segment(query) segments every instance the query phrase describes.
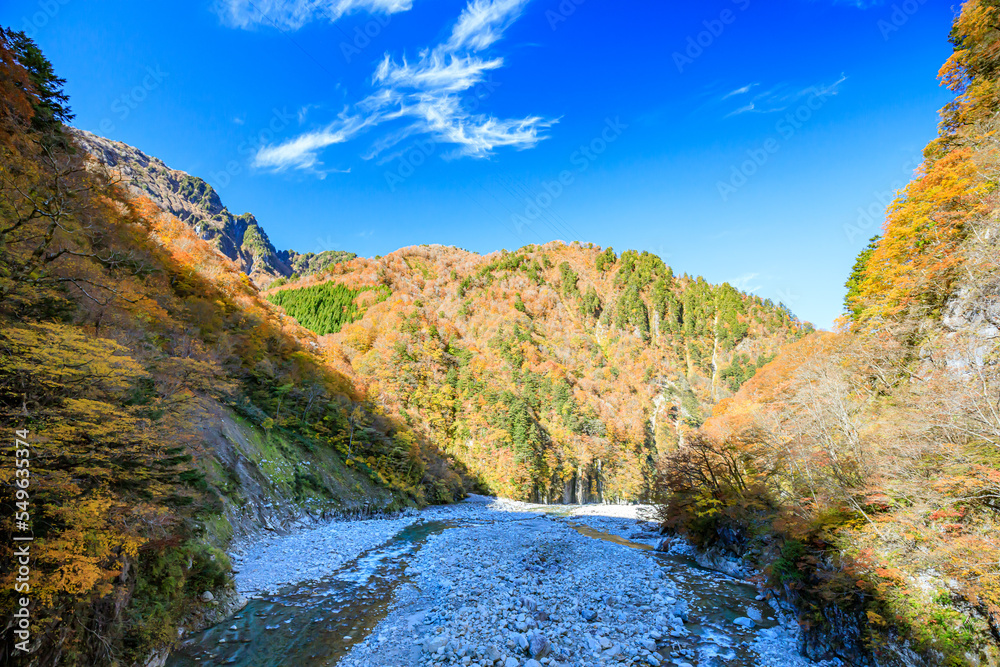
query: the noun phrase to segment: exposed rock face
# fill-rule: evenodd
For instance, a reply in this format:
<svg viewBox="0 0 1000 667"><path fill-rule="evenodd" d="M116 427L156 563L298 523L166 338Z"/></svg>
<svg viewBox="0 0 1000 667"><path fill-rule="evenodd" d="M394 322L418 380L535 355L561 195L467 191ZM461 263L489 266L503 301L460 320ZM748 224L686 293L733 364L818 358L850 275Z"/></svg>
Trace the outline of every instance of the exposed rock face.
<svg viewBox="0 0 1000 667"><path fill-rule="evenodd" d="M231 259L259 286L265 287L275 280L297 273L301 276L318 271L332 264L354 258L354 254L341 251L301 254L291 250L277 251L252 213L234 215L223 204L216 191L204 180L168 167L160 160L124 143L107 139L81 130L73 130L80 145L100 162L118 173L133 192L147 197L165 211L192 226L201 238L213 244L222 254Z"/></svg>

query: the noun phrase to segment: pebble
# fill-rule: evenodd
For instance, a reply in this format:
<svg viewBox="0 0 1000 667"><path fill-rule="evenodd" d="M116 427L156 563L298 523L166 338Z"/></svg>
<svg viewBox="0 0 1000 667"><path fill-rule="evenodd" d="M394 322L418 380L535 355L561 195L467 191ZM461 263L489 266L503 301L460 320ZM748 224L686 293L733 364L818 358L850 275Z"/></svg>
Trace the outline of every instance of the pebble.
<svg viewBox="0 0 1000 667"><path fill-rule="evenodd" d="M240 591L267 590L281 583L303 581L296 573L333 571L349 558L386 541L404 527L421 519L446 521L456 526L430 536L409 559L406 569L407 583L397 589L388 614L368 638L360 637L340 664L360 667L465 665L475 667L590 667L608 665L691 667L682 657L702 665L717 664L717 658L699 655L694 649L700 637L684 626L687 621L698 622L679 588L652 553L581 535L571 524L580 524L653 546L661 539L654 530L637 530L634 506L587 506L587 511L619 513L632 516L554 516L538 513L539 507L504 500L458 504L396 519L333 523L241 549L237 584ZM716 627L720 649L749 638L762 667L802 667L807 663L797 655L793 625L760 630L753 619L760 611L750 607L728 627ZM670 552L683 555L691 548L674 539Z"/></svg>
<svg viewBox="0 0 1000 667"><path fill-rule="evenodd" d="M407 526L418 520L416 514L395 519L380 520L334 521L321 525L302 528L289 535L264 537L258 535L234 546L229 556L239 571L235 579L238 592L247 597L276 593L282 588L291 584L320 579L334 572L366 550L379 546Z"/></svg>

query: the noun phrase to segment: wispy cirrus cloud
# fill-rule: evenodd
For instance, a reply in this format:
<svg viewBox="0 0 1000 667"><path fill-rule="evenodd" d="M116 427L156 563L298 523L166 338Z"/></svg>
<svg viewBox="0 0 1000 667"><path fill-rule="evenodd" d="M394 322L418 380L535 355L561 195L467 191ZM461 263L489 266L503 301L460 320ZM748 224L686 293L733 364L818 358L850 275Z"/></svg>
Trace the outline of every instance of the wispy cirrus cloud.
<svg viewBox="0 0 1000 667"><path fill-rule="evenodd" d="M734 96L741 95L748 93L752 89L760 84L755 83L751 83L731 91L723 96L722 99L724 100Z"/></svg>
<svg viewBox="0 0 1000 667"><path fill-rule="evenodd" d="M456 21L447 40L418 54L415 60L395 59L387 53L372 74L372 93L348 107L331 123L279 144L261 147L254 159L254 166L275 171L294 169L320 172L320 151L330 146L347 142L378 126L391 126L361 155L365 159L375 159L409 137L425 136L433 142L455 146L444 157L488 157L498 147L510 147L521 150L532 147L545 138L544 131L558 121L533 115L514 119L500 119L470 110L468 92L486 80L490 73L502 67L505 61L499 56L486 57L479 54L500 40L505 30L521 16L527 0L470 0Z"/></svg>
<svg viewBox="0 0 1000 667"><path fill-rule="evenodd" d="M737 289L751 294L760 290L762 286L759 284L753 284L760 274L758 273L746 273L731 281L730 284Z"/></svg>
<svg viewBox="0 0 1000 667"><path fill-rule="evenodd" d="M231 27L247 29L261 25L278 27L282 29L296 30L309 23L318 20L334 21L347 14L358 11L366 11L374 13L391 14L411 10L413 0L219 0L214 8L224 23Z"/></svg>
<svg viewBox="0 0 1000 667"><path fill-rule="evenodd" d="M780 112L805 99L816 96L836 95L841 84L847 79L846 75L842 74L837 80L828 84L818 84L802 88L787 84L779 84L759 92L751 93L759 84L749 84L736 89L722 96L719 102L724 102L733 98L738 98L742 105L728 113L725 117L730 117L747 113L771 113Z"/></svg>
<svg viewBox="0 0 1000 667"><path fill-rule="evenodd" d="M753 101L732 111L726 115L727 118L733 116L755 111L755 105Z"/></svg>
<svg viewBox="0 0 1000 667"><path fill-rule="evenodd" d="M401 65L397 65L387 54L374 73L374 82L390 88L402 87L448 93L466 90L481 81L485 72L503 67L503 58L495 58L487 61L473 56L462 57L436 51L423 57L416 63L411 65L404 59Z"/></svg>
<svg viewBox="0 0 1000 667"><path fill-rule="evenodd" d="M834 4L846 5L855 7L861 9L868 9L874 7L880 6L884 4L884 0L834 0Z"/></svg>
<svg viewBox="0 0 1000 667"><path fill-rule="evenodd" d="M317 151L328 146L345 142L367 126L370 122L361 116L345 114L332 123L323 128L302 134L284 143L265 146L259 149L254 158L254 166L276 170L282 170L291 165L303 169L312 169L318 164Z"/></svg>
<svg viewBox="0 0 1000 667"><path fill-rule="evenodd" d="M473 0L463 11L454 27L446 48L453 52L466 48L475 51L480 51L490 46L501 38L503 33L520 15L528 0Z"/></svg>

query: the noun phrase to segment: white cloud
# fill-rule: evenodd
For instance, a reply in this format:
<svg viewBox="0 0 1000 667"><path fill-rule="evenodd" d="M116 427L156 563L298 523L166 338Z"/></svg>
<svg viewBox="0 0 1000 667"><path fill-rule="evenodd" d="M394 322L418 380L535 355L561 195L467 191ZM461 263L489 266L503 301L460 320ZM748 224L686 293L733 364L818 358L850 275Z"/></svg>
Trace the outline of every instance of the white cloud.
<svg viewBox="0 0 1000 667"><path fill-rule="evenodd" d="M753 102L748 104L733 111L729 113L726 117L730 117L736 115L753 111L755 110L755 106Z"/></svg>
<svg viewBox="0 0 1000 667"><path fill-rule="evenodd" d="M500 39L503 33L520 15L528 0L472 0L462 13L453 29L452 34L446 46L447 50L453 52L463 48L478 52L488 47Z"/></svg>
<svg viewBox="0 0 1000 667"><path fill-rule="evenodd" d="M838 89L840 85L847 79L846 75L842 73L839 79L831 84L824 86L815 86L808 92L813 92L820 95L835 95L839 92Z"/></svg>
<svg viewBox="0 0 1000 667"><path fill-rule="evenodd" d="M751 83L734 90L728 93L722 97L723 100L727 99L731 97L748 93L751 89L759 84L755 83Z"/></svg>
<svg viewBox="0 0 1000 667"><path fill-rule="evenodd" d="M472 156L479 157L486 157L497 147L512 147L522 150L534 147L543 138L539 132L550 127L557 121L547 120L537 117L531 117L518 120L498 120L491 117L478 122L456 122L442 129L440 137L459 146L448 157Z"/></svg>
<svg viewBox="0 0 1000 667"><path fill-rule="evenodd" d="M868 9L874 7L880 6L884 4L883 0L834 0L834 4L840 4L852 6L861 9Z"/></svg>
<svg viewBox="0 0 1000 667"><path fill-rule="evenodd" d="M304 169L313 169L318 163L318 151L329 146L347 141L355 136L363 129L372 123L372 119L366 119L359 116L350 116L345 114L324 128L303 134L293 139L277 145L264 146L257 153L253 161L253 166L279 171L283 171L289 168Z"/></svg>
<svg viewBox="0 0 1000 667"><path fill-rule="evenodd" d="M283 29L296 30L313 21L321 19L335 21L343 15L358 11L366 11L374 13L391 14L411 10L413 0L219 0L216 5L216 10L223 22L231 27L247 29L258 25L273 26Z"/></svg>
<svg viewBox="0 0 1000 667"><path fill-rule="evenodd" d="M747 273L731 281L731 285L737 289L749 293L754 293L760 290L762 286L758 285L755 286L751 285L752 281L760 275L759 273Z"/></svg>
<svg viewBox="0 0 1000 667"><path fill-rule="evenodd" d="M779 84L767 90L756 93L750 101L725 116L729 117L749 112L766 114L784 111L791 106L817 96L822 97L837 95L839 87L848 78L842 73L840 78L830 84L818 84L802 88L796 88L786 84ZM748 93L755 84L734 90L721 98L722 102L736 95Z"/></svg>
<svg viewBox="0 0 1000 667"><path fill-rule="evenodd" d="M285 142L261 148L254 161L254 166L279 171L293 168L320 172L319 152L329 146L345 142L376 126L396 123L361 156L365 159L378 158L411 137L421 136L432 142L454 146L443 157L488 157L497 147L510 147L521 150L533 147L545 137L543 132L558 121L533 115L522 118L498 119L476 111L482 96L472 95L482 83L489 92L495 87L486 83L487 74L504 66L503 57L482 57L476 54L499 40L504 32L521 14L527 0L470 0L458 19L447 41L420 52L413 63L403 58L400 64L387 53L372 75L373 91L341 114L337 120L320 129L308 132ZM391 157L380 158L380 164Z"/></svg>
<svg viewBox="0 0 1000 667"><path fill-rule="evenodd" d="M474 56L463 57L451 55L444 55L436 51L429 55L425 54L417 64L409 65L404 58L403 65L396 65L387 55L375 72L374 81L386 87L418 88L445 93L451 93L467 90L483 80L483 72L503 67L503 58L497 58L487 61Z"/></svg>

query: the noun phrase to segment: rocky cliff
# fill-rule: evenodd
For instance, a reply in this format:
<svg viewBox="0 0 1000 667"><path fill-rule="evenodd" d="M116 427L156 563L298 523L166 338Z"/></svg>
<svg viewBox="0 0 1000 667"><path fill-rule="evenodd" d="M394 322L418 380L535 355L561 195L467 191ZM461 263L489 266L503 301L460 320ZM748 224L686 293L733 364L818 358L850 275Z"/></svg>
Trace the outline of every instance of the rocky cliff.
<svg viewBox="0 0 1000 667"><path fill-rule="evenodd" d="M134 147L80 130L73 130L80 145L101 163L116 172L133 193L147 197L164 210L190 225L201 238L209 242L225 256L233 260L259 287L266 287L278 279L311 274L339 262L351 259L356 255L343 251L326 251L319 253L299 253L293 250L277 251L252 212L235 215L226 208L216 191L204 180L167 166L162 160L148 155Z"/></svg>

